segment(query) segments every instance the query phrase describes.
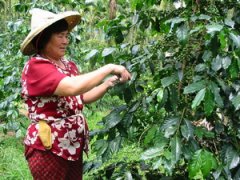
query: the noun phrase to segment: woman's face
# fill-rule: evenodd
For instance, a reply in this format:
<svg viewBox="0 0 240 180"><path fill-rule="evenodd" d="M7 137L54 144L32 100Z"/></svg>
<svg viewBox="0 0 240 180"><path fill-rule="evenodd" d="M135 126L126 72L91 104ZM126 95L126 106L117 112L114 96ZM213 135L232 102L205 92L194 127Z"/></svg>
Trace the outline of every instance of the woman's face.
<svg viewBox="0 0 240 180"><path fill-rule="evenodd" d="M53 33L48 42L44 48L44 54L54 59L55 60L60 60L65 54L66 49L68 44L69 44L68 35L69 35L68 31L62 31L64 32L54 33Z"/></svg>

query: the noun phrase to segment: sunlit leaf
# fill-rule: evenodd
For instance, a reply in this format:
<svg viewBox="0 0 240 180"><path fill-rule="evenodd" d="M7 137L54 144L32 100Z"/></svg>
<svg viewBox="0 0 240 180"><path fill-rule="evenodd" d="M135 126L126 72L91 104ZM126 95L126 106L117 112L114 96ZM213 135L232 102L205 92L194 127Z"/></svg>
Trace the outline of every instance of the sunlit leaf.
<svg viewBox="0 0 240 180"><path fill-rule="evenodd" d="M164 93L164 89L160 88L157 95L157 101L160 102L162 101Z"/></svg>
<svg viewBox="0 0 240 180"><path fill-rule="evenodd" d="M216 32L217 31L221 31L223 27L222 25L218 24L211 24L213 25L208 25L206 26L207 32L208 33Z"/></svg>
<svg viewBox="0 0 240 180"><path fill-rule="evenodd" d="M109 48L105 48L102 52L102 57L108 56L109 55L113 53L116 49L111 47Z"/></svg>
<svg viewBox="0 0 240 180"><path fill-rule="evenodd" d="M209 16L204 14L200 14L199 19L204 20L210 20L212 18Z"/></svg>
<svg viewBox="0 0 240 180"><path fill-rule="evenodd" d="M230 40L231 38L233 42L238 49L240 46L240 36L238 35L233 34L235 33L231 33L229 34Z"/></svg>
<svg viewBox="0 0 240 180"><path fill-rule="evenodd" d="M233 20L229 19L226 18L224 21L225 24L232 28L234 28L235 22Z"/></svg>
<svg viewBox="0 0 240 180"><path fill-rule="evenodd" d="M191 84L190 84L184 88L184 94L186 94L193 93L202 89L205 88L206 85L204 84L207 83L203 80L195 82Z"/></svg>
<svg viewBox="0 0 240 180"><path fill-rule="evenodd" d="M132 48L132 54L135 55L138 53L140 46L138 45L134 45Z"/></svg>
<svg viewBox="0 0 240 180"><path fill-rule="evenodd" d="M94 57L98 54L98 50L94 49L92 50L86 55L84 59L87 60L88 60Z"/></svg>
<svg viewBox="0 0 240 180"><path fill-rule="evenodd" d="M182 151L182 147L181 147L182 145L180 139L176 134L171 140L170 145L171 143L172 158L172 160L175 164L178 160L179 161Z"/></svg>
<svg viewBox="0 0 240 180"><path fill-rule="evenodd" d="M211 65L213 66L211 66L214 71L217 71L221 69L222 65L222 57L218 55L217 57L213 59L212 64Z"/></svg>
<svg viewBox="0 0 240 180"><path fill-rule="evenodd" d="M164 137L168 138L173 135L174 135L177 129L177 126L172 126L167 128L166 128L164 133Z"/></svg>
<svg viewBox="0 0 240 180"><path fill-rule="evenodd" d="M162 78L161 81L161 83L163 87L166 87L174 83L177 79L176 75L172 75L172 76Z"/></svg>
<svg viewBox="0 0 240 180"><path fill-rule="evenodd" d="M227 56L223 58L222 61L222 65L224 69L226 69L230 66L231 62L231 61L230 57Z"/></svg>
<svg viewBox="0 0 240 180"><path fill-rule="evenodd" d="M178 123L179 123L179 118L170 118L166 120L165 121L161 128L162 129L164 130L164 135L167 139L168 138L174 134L176 132Z"/></svg>
<svg viewBox="0 0 240 180"><path fill-rule="evenodd" d="M189 138L193 137L193 132L194 130L192 125L190 121L186 119L184 119L184 123L181 127L181 132L184 137L188 140L189 140Z"/></svg>
<svg viewBox="0 0 240 180"><path fill-rule="evenodd" d="M155 148L151 148L147 150L141 155L141 159L144 160L150 159L161 156L164 149L164 147L153 147Z"/></svg>
<svg viewBox="0 0 240 180"><path fill-rule="evenodd" d="M238 153L235 149L234 150L232 146L229 146L226 150L224 160L226 164L227 162L227 164L230 170L231 169L232 169L236 167L240 162L240 158Z"/></svg>
<svg viewBox="0 0 240 180"><path fill-rule="evenodd" d="M188 36L188 28L185 26L187 25L183 25L181 26L177 29L176 33L178 40L182 43L186 42L186 40Z"/></svg>
<svg viewBox="0 0 240 180"><path fill-rule="evenodd" d="M235 110L239 110L240 108L240 95L238 95L233 98L231 100L235 108Z"/></svg>
<svg viewBox="0 0 240 180"><path fill-rule="evenodd" d="M205 51L204 52L204 53L202 57L202 59L206 62L211 60L212 56L212 52L207 50Z"/></svg>
<svg viewBox="0 0 240 180"><path fill-rule="evenodd" d="M201 72L205 70L206 68L206 64L198 64L195 68L196 73L197 72Z"/></svg>
<svg viewBox="0 0 240 180"><path fill-rule="evenodd" d="M191 106L193 110L194 109L198 106L199 106L199 105L204 98L205 97L206 89L205 88L201 90L197 93L197 94L193 101Z"/></svg>

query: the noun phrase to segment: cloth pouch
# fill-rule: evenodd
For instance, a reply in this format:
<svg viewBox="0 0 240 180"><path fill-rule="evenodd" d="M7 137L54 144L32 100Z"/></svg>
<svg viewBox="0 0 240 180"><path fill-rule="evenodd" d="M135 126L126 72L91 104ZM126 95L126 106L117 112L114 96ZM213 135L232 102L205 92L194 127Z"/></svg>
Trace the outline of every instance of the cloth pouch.
<svg viewBox="0 0 240 180"><path fill-rule="evenodd" d="M51 128L47 123L45 120L40 120L39 123L39 133L38 131L39 137L43 145L46 149L51 149L52 147L52 141L51 132Z"/></svg>

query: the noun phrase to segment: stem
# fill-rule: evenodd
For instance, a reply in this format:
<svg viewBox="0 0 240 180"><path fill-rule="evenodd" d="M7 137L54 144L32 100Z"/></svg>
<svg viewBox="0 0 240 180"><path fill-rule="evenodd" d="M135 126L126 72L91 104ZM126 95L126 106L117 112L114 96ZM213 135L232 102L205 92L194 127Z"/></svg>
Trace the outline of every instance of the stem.
<svg viewBox="0 0 240 180"><path fill-rule="evenodd" d="M140 148L140 142L144 133L145 133L153 126L150 126L144 130L140 136L138 141L138 145Z"/></svg>

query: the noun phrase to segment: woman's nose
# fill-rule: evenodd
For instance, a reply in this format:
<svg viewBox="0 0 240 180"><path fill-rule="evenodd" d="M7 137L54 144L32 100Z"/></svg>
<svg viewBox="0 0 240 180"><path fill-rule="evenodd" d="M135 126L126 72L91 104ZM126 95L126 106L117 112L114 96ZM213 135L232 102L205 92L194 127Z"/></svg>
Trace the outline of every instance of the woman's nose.
<svg viewBox="0 0 240 180"><path fill-rule="evenodd" d="M69 42L69 41L68 37L64 37L63 40L63 41L64 44L68 44Z"/></svg>

